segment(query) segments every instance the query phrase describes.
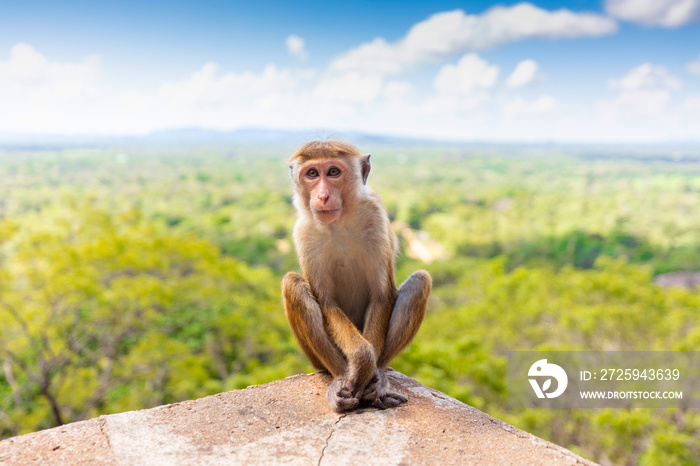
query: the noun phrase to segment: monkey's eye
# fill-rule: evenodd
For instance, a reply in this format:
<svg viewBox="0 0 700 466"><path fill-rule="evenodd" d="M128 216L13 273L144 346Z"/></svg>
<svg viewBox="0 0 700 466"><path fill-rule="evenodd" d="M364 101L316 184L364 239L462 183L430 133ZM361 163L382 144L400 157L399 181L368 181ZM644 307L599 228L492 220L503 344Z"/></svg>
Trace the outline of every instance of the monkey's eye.
<svg viewBox="0 0 700 466"><path fill-rule="evenodd" d="M319 176L319 172L315 168L311 168L306 172L306 176L309 178L315 178Z"/></svg>
<svg viewBox="0 0 700 466"><path fill-rule="evenodd" d="M328 172L327 175L327 176L334 177L338 177L341 173L340 169L336 167L331 167Z"/></svg>

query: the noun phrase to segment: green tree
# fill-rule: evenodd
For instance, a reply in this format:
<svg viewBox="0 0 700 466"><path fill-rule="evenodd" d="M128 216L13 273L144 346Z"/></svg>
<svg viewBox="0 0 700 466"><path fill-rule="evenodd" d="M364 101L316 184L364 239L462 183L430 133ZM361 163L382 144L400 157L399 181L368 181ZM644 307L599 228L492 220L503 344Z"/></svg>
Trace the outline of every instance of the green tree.
<svg viewBox="0 0 700 466"><path fill-rule="evenodd" d="M0 281L0 360L11 394L3 403L10 408L2 424L2 432L21 433L94 416L101 413L132 409L210 394L222 390L225 379L254 365L256 360L267 362L295 353L286 327L283 316L263 319L258 313L279 304L276 279L266 270L254 269L223 255L216 246L191 234L177 235L168 232L164 226L145 219L141 212L133 208L114 213L97 209L84 202L68 208L43 209L37 217L42 224L28 222L25 230L7 221L0 224L4 236ZM217 368L217 355L224 358L226 369ZM225 334L221 326L231 326Z"/></svg>

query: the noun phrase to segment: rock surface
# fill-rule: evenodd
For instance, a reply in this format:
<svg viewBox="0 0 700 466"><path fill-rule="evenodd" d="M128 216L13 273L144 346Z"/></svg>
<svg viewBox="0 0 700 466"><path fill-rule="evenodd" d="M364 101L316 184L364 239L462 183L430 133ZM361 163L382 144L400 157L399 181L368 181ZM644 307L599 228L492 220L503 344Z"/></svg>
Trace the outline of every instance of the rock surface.
<svg viewBox="0 0 700 466"><path fill-rule="evenodd" d="M408 396L408 403L397 408L383 411L368 409L341 415L332 412L326 404L325 390L330 378L321 374L298 375L267 384L145 410L109 415L0 441L0 464L189 464L207 465L230 464L324 464L333 465L356 464L594 464L569 451L520 430L396 372L390 372L389 376L393 389Z"/></svg>

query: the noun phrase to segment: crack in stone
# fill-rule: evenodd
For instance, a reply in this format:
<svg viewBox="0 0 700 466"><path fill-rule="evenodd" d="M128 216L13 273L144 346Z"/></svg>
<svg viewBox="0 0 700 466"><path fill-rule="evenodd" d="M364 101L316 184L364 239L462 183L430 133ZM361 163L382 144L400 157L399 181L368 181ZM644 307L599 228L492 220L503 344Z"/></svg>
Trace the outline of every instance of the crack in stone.
<svg viewBox="0 0 700 466"><path fill-rule="evenodd" d="M325 451L328 446L330 442L330 440L334 433L337 425L342 419L346 417L346 414L341 414L338 418L333 425L329 434L325 441L325 444L321 452L321 454L318 461L317 466L320 466L325 453Z"/></svg>
<svg viewBox="0 0 700 466"><path fill-rule="evenodd" d="M107 433L105 429L106 425L106 417L104 416L100 416L98 424L100 429L100 431L105 438L108 446L109 450L115 458L116 460L116 455L112 447L110 437L108 433Z"/></svg>

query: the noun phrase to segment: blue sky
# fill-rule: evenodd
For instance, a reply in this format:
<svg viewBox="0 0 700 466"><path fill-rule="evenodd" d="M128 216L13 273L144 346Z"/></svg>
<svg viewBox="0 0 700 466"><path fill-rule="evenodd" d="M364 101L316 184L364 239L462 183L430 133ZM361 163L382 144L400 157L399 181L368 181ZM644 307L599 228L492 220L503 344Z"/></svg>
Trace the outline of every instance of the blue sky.
<svg viewBox="0 0 700 466"><path fill-rule="evenodd" d="M141 134L160 129L197 127L227 130L245 127L345 130L463 140L514 141L616 141L655 142L700 140L700 0L583 0L563 2L549 0L533 2L313 2L124 1L0 2L0 134Z"/></svg>

